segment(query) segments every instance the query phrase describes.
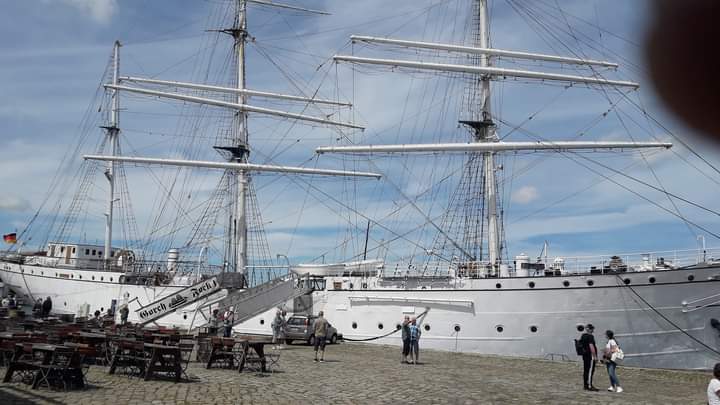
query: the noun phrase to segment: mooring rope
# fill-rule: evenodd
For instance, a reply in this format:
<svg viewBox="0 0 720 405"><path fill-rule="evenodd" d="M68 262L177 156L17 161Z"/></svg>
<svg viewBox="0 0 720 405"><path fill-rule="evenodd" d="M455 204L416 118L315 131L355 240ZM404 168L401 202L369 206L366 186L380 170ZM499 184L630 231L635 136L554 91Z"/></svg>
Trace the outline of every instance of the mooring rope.
<svg viewBox="0 0 720 405"><path fill-rule="evenodd" d="M395 333L396 333L402 329L403 328L399 327L383 335L368 338L362 339L354 339L342 337L344 341L357 342L362 342L375 340L383 338L391 335ZM416 317L416 318L420 318L425 316L428 312L430 308L425 308L427 309ZM419 322L420 324L423 322Z"/></svg>

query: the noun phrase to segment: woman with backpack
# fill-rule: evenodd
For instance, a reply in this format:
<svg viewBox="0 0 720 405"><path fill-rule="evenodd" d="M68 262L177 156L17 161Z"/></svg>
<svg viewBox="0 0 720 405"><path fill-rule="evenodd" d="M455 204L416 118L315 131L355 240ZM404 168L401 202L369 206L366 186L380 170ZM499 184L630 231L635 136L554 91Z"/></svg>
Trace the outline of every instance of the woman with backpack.
<svg viewBox="0 0 720 405"><path fill-rule="evenodd" d="M607 391L620 393L624 390L620 385L616 372L617 362L621 361L624 356L617 343L614 337L614 332L607 329L606 334L608 341L605 348L605 361L611 385Z"/></svg>

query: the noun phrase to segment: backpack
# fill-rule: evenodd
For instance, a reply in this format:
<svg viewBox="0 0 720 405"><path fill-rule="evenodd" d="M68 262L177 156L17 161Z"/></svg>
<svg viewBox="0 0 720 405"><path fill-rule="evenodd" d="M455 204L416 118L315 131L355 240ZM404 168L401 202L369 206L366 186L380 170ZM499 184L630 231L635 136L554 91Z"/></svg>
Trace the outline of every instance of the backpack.
<svg viewBox="0 0 720 405"><path fill-rule="evenodd" d="M574 339L575 349L576 353L578 356L582 356L585 355L585 348L583 344L580 339Z"/></svg>

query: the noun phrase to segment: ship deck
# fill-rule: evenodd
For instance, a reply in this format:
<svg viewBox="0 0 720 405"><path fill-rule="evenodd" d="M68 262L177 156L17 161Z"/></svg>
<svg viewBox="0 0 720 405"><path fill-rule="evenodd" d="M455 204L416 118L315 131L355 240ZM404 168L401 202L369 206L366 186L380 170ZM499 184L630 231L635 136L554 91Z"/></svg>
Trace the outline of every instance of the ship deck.
<svg viewBox="0 0 720 405"><path fill-rule="evenodd" d="M279 370L272 374L248 373L222 369L205 369L201 363L192 363L187 371L192 381L177 383L166 381L144 381L121 375L108 375L107 367L91 366L88 376L89 387L80 391L58 392L45 389L34 390L20 383L0 384L0 404L38 403L69 403L76 404L117 403L422 403L610 403L705 403L705 389L710 377L710 372L655 370L618 367L618 376L626 392L619 394L604 391L609 382L604 367L598 366L595 381L601 392L583 392L581 384L581 366L573 361L556 361L459 354L421 349L421 365L402 365L398 348L354 343L328 345L325 363L314 363L312 347L295 344L279 352Z"/></svg>

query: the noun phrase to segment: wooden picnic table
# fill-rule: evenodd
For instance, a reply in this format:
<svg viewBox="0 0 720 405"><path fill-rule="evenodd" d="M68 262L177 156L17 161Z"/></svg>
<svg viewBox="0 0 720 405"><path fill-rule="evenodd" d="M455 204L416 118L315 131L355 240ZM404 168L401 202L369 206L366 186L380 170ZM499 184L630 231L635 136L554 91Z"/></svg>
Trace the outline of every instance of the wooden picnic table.
<svg viewBox="0 0 720 405"><path fill-rule="evenodd" d="M34 373L32 380L32 389L37 388L40 381L40 369L52 366L53 357L58 349L72 349L66 346L40 343L17 343L15 353L3 379L3 382L10 382L14 373L19 372L30 372ZM77 382L80 387L84 387L84 380L79 362L72 362L69 367L65 367L66 375L62 375L61 378ZM29 355L30 358L23 359Z"/></svg>
<svg viewBox="0 0 720 405"><path fill-rule="evenodd" d="M148 366L145 372L145 380L151 379L155 373L175 373L175 382L179 382L182 374L181 353L179 346L171 346L149 343L145 343L144 347L149 356Z"/></svg>
<svg viewBox="0 0 720 405"><path fill-rule="evenodd" d="M247 339L223 338L213 337L210 342L211 348L209 357L206 368L211 368L216 362L221 361L226 363L232 368L237 361L238 367L238 372L242 372L247 363L259 363L262 372L266 372L267 360L264 351L264 346L271 343L272 340L260 338ZM251 353L250 348L254 351L254 355Z"/></svg>

